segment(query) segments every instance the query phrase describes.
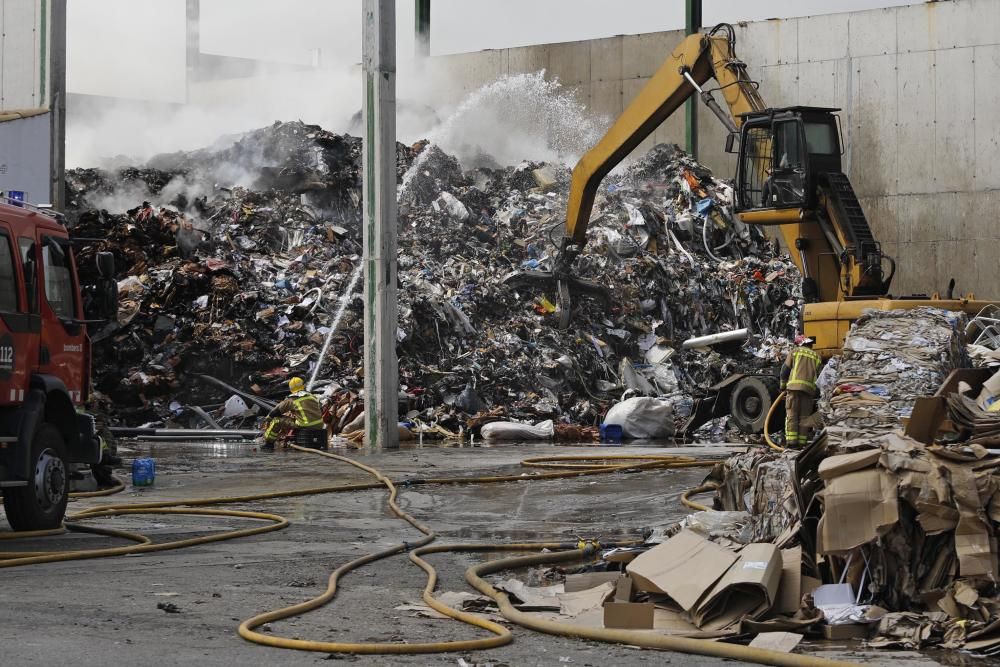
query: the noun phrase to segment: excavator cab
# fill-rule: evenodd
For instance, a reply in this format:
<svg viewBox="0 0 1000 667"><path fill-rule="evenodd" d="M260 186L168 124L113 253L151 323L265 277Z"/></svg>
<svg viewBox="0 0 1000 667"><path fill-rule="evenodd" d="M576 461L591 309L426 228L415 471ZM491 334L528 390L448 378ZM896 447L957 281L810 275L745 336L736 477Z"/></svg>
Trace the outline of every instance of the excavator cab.
<svg viewBox="0 0 1000 667"><path fill-rule="evenodd" d="M738 212L766 209L813 209L816 205L816 186L822 174L841 171L841 148L838 118L834 113L839 109L819 107L790 107L743 114L740 135L736 190Z"/></svg>

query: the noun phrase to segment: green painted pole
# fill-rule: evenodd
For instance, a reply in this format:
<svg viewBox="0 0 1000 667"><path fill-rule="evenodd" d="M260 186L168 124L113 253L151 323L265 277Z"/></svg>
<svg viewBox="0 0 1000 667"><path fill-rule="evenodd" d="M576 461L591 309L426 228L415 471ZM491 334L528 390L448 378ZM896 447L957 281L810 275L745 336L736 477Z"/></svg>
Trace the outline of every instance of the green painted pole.
<svg viewBox="0 0 1000 667"><path fill-rule="evenodd" d="M685 109L686 127L686 151L697 159L698 149L697 95L693 94L687 101ZM702 25L702 0L685 0L686 22L685 29L687 36L699 32Z"/></svg>
<svg viewBox="0 0 1000 667"><path fill-rule="evenodd" d="M415 0L415 25L414 42L415 54L419 57L426 57L430 55L431 8L431 0Z"/></svg>

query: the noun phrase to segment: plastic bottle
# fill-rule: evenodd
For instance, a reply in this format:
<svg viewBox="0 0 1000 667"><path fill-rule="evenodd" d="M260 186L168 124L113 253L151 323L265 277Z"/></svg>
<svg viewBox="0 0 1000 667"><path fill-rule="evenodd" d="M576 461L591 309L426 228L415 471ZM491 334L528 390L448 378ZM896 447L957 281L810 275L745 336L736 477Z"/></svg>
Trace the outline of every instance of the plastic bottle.
<svg viewBox="0 0 1000 667"><path fill-rule="evenodd" d="M133 461L132 468L132 483L133 487L138 487L153 486L155 479L155 462L153 458L138 458Z"/></svg>

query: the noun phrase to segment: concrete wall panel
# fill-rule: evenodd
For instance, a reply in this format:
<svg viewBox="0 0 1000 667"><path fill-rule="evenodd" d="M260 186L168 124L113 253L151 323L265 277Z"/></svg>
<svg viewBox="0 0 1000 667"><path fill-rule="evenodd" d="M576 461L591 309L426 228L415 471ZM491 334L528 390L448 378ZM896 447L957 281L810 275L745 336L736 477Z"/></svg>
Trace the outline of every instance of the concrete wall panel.
<svg viewBox="0 0 1000 667"><path fill-rule="evenodd" d="M1000 254L1000 240L991 237L973 245L972 250L974 255L973 262L974 269L969 273L959 274L967 279L971 275L973 281L971 290L979 298L995 299L1000 291L997 276L997 265ZM967 290L961 285L956 286L965 294Z"/></svg>
<svg viewBox="0 0 1000 667"><path fill-rule="evenodd" d="M761 68L757 70L760 74L758 79L762 96L766 105L772 107L781 107L794 105L798 103L799 91L799 64L795 63L785 64Z"/></svg>
<svg viewBox="0 0 1000 667"><path fill-rule="evenodd" d="M798 19L788 19L748 23L744 26L736 26L737 54L742 60L755 66L769 66L787 63L799 63L798 50Z"/></svg>
<svg viewBox="0 0 1000 667"><path fill-rule="evenodd" d="M993 238L998 238L997 227L997 211L1000 211L1000 190L993 189L967 193L957 193L957 207L955 211L949 212L949 216L959 228L956 232L954 238L965 239L976 242ZM1000 262L1000 255L994 264L994 268L998 270Z"/></svg>
<svg viewBox="0 0 1000 667"><path fill-rule="evenodd" d="M888 8L848 14L849 18L849 33L848 37L849 53L852 57L892 54L896 53L897 25L896 9Z"/></svg>
<svg viewBox="0 0 1000 667"><path fill-rule="evenodd" d="M620 81L622 77L623 36L618 36L609 38L589 41L590 49L591 81Z"/></svg>
<svg viewBox="0 0 1000 667"><path fill-rule="evenodd" d="M897 193L897 156L898 152L896 91L896 54L852 59L851 64L853 68L851 105L842 116L842 125L844 133L849 135L850 175L855 190L861 195L892 194Z"/></svg>
<svg viewBox="0 0 1000 667"><path fill-rule="evenodd" d="M898 47L900 52L928 50L937 50L997 43L996 29L1000 22L1000 4L989 0L959 0L948 2L927 3L897 8Z"/></svg>
<svg viewBox="0 0 1000 667"><path fill-rule="evenodd" d="M935 52L922 51L914 53L900 53L898 58L897 102L898 106L898 141L900 158L898 162L898 189L900 193L922 193L934 191L934 171L933 160L935 141L935 88L936 78L934 74Z"/></svg>
<svg viewBox="0 0 1000 667"><path fill-rule="evenodd" d="M36 116L0 122L0 191L16 190L25 192L27 201L37 204L51 204L50 187L50 151L49 153L51 119L49 114L45 113Z"/></svg>
<svg viewBox="0 0 1000 667"><path fill-rule="evenodd" d="M823 106L844 109L848 109L848 81L850 77L849 61L846 57L841 59L817 61L798 64L798 104L813 106Z"/></svg>
<svg viewBox="0 0 1000 667"><path fill-rule="evenodd" d="M544 45L506 49L508 53L507 64L507 70L509 74L515 74L532 73L543 70L547 70L549 66L549 47Z"/></svg>
<svg viewBox="0 0 1000 667"><path fill-rule="evenodd" d="M39 81L40 49L38 40L40 26L37 25L39 9L36 2L2 0L3 18L0 27L0 65L0 109L26 109L39 107L44 104L39 93Z"/></svg>
<svg viewBox="0 0 1000 667"><path fill-rule="evenodd" d="M591 103L590 108L593 113L614 120L623 112L623 84L622 79L609 81L595 81L591 83Z"/></svg>
<svg viewBox="0 0 1000 667"><path fill-rule="evenodd" d="M684 38L684 31L671 31L636 35L627 35L622 37L622 75L623 79L638 78L649 78L661 67L667 58Z"/></svg>
<svg viewBox="0 0 1000 667"><path fill-rule="evenodd" d="M808 17L798 21L798 62L802 63L816 61L821 61L847 57L849 42L849 14L843 13Z"/></svg>
<svg viewBox="0 0 1000 667"><path fill-rule="evenodd" d="M591 51L589 42L571 42L554 44L549 47L547 78L553 79L557 78L564 85L572 86L591 82Z"/></svg>
<svg viewBox="0 0 1000 667"><path fill-rule="evenodd" d="M973 88L975 99L975 182L977 188L1000 188L1000 88L997 84L1000 80L1000 45L975 47L974 80Z"/></svg>
<svg viewBox="0 0 1000 667"><path fill-rule="evenodd" d="M935 72L935 139L934 166L935 190L975 190L974 178L976 150L974 129L975 105L974 98L976 90L970 83L974 49L970 48L943 49L936 53Z"/></svg>

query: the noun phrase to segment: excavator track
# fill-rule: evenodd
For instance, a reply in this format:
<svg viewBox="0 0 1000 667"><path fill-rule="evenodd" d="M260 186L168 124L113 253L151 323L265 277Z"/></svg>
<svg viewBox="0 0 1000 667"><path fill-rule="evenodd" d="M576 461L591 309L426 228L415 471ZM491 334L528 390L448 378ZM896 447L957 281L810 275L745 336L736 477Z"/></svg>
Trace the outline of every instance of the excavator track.
<svg viewBox="0 0 1000 667"><path fill-rule="evenodd" d="M855 254L860 258L864 250L877 244L861 205L846 174L835 172L827 172L822 175L829 187L828 192L838 218L842 221L841 229L851 237L847 239L849 245L853 246Z"/></svg>

